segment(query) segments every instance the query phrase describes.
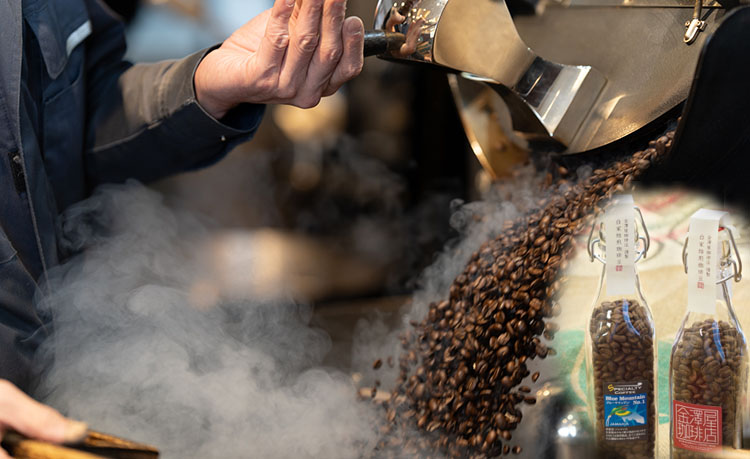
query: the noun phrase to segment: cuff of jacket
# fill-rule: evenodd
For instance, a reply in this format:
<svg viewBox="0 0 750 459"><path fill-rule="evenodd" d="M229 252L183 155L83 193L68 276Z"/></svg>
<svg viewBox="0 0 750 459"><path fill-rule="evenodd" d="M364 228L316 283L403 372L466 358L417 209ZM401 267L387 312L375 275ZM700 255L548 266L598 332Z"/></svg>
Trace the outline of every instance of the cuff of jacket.
<svg viewBox="0 0 750 459"><path fill-rule="evenodd" d="M165 81L161 93L164 97L162 101L163 110L174 115L179 110L183 122L186 139L191 143L204 141L221 145L220 151L213 158L204 158L191 168L200 168L211 164L221 159L235 146L250 139L257 130L262 120L266 105L243 103L229 111L220 121L215 118L204 109L198 101L194 84L195 73L200 63L206 55L221 45L216 45L195 53L175 64L180 68L174 73L185 77ZM175 104L182 106L175 111Z"/></svg>
<svg viewBox="0 0 750 459"><path fill-rule="evenodd" d="M230 111L220 122L203 109L197 100L193 82L195 71L203 58L212 48L195 53L181 60L143 67L140 72L131 77L141 80L151 78L156 89L149 95L156 100L143 100L130 109L141 113L139 118L147 121L130 135L96 147L91 151L87 166L89 177L93 177L95 183L122 182L132 177L147 183L175 173L205 167L223 158L234 146L251 138L261 123L265 105L243 104ZM128 119L126 115L122 122L127 123Z"/></svg>

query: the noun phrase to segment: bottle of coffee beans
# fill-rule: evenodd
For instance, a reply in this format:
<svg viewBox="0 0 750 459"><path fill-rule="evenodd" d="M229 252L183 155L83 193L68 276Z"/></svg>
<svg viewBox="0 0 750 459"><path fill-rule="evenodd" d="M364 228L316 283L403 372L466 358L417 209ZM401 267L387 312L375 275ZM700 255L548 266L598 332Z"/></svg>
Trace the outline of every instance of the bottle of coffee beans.
<svg viewBox="0 0 750 459"><path fill-rule="evenodd" d="M615 198L601 221L596 222L591 232L588 247L591 260L599 260L603 265L599 289L588 324L586 340L589 403L599 457L614 458L654 458L657 432L656 353L654 324L651 313L641 291L636 265L639 259L646 256L650 241L642 215L630 195L623 195ZM640 216L641 230L637 227L636 216Z"/></svg>
<svg viewBox="0 0 750 459"><path fill-rule="evenodd" d="M673 345L670 362L670 396L671 408L670 445L672 458L700 458L715 457L721 449L740 448L743 423L743 407L748 375L747 343L734 312L731 297L731 281L739 282L741 278L741 263L734 239L734 231L727 223L729 215L725 212L701 209L691 217L689 231L683 251L683 260L688 277L688 300L687 311Z"/></svg>

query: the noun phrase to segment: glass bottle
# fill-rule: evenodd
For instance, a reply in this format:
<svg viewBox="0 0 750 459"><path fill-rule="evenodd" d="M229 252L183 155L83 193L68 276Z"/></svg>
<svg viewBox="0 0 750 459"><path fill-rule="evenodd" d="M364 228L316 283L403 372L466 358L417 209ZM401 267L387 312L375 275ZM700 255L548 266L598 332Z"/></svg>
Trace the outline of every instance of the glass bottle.
<svg viewBox="0 0 750 459"><path fill-rule="evenodd" d="M654 458L657 433L657 394L656 373L657 357L655 329L651 312L641 291L636 262L646 256L650 241L641 212L633 203L632 197L626 195L619 198L605 214L602 222L596 222L590 234L588 247L591 260L597 259L603 264L599 287L585 334L588 386L588 401L599 457L614 458ZM645 237L640 236L636 222L636 213L640 218L641 227ZM598 225L599 236L594 240L594 232ZM607 244L618 246L620 251L615 250Z"/></svg>
<svg viewBox="0 0 750 459"><path fill-rule="evenodd" d="M741 278L741 262L730 226L718 226L718 244L716 277L708 275L703 287L716 283L705 307L693 307L689 291L688 309L673 344L670 361L670 450L672 458L704 458L713 457L723 448L741 448L743 421L747 414L743 408L748 376L747 343L733 308L731 296L731 279L738 283ZM686 273L693 269L700 270L699 265L688 264L688 240L694 236L691 231L683 249L683 261Z"/></svg>

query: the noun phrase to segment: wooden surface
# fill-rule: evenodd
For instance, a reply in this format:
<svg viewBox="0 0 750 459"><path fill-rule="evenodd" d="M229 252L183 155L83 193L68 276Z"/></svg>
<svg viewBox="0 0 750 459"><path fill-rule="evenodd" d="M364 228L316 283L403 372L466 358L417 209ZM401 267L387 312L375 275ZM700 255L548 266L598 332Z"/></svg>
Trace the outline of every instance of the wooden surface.
<svg viewBox="0 0 750 459"><path fill-rule="evenodd" d="M29 439L15 432L8 432L3 436L2 447L16 459L155 459L159 457L159 453L157 449L151 446L134 442L99 432L89 431L88 435L81 444L73 445L55 445L40 441Z"/></svg>

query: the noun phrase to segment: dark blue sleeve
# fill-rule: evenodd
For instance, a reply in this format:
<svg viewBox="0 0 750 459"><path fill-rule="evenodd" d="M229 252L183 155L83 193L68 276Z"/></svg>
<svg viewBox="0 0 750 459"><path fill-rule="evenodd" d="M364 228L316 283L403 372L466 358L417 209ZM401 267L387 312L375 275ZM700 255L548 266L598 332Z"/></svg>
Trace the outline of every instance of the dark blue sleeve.
<svg viewBox="0 0 750 459"><path fill-rule="evenodd" d="M86 44L87 112L87 137L85 157L85 166L89 183L120 182L132 177L147 182L178 172L203 167L217 161L236 145L251 138L259 126L264 110L264 105L244 104L234 109L221 121L215 119L204 110L197 101L193 83L194 72L201 60L210 50L203 50L181 60L156 63L133 65L123 60L125 46L123 25L97 0L86 0L93 31Z"/></svg>
<svg viewBox="0 0 750 459"><path fill-rule="evenodd" d="M35 351L47 333L42 320L37 314L32 302L37 286L34 279L24 266L1 228L0 229L0 379L6 379L23 389L28 390L32 382L32 363Z"/></svg>

